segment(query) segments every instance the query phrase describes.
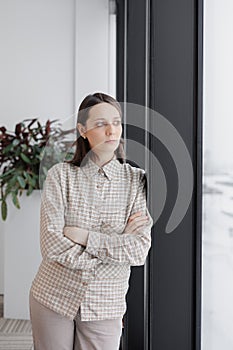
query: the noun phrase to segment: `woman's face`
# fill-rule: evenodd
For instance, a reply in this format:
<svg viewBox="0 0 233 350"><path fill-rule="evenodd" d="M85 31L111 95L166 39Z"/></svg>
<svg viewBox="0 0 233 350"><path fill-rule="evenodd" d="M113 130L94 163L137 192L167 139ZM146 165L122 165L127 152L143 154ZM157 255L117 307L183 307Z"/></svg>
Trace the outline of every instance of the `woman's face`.
<svg viewBox="0 0 233 350"><path fill-rule="evenodd" d="M121 117L118 111L115 107L108 103L103 102L92 107L89 112L89 116L86 122L84 133L88 140L91 148L95 153L99 154L106 153L113 154L116 149L118 148L122 132Z"/></svg>

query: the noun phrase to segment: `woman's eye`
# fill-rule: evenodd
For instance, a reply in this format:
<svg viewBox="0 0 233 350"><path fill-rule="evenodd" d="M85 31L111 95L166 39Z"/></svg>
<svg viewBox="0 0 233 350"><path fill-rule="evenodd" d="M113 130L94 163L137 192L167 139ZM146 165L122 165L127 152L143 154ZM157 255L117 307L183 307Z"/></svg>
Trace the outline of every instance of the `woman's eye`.
<svg viewBox="0 0 233 350"><path fill-rule="evenodd" d="M97 127L101 127L106 124L102 122L100 122L96 124Z"/></svg>
<svg viewBox="0 0 233 350"><path fill-rule="evenodd" d="M106 126L109 124L105 122L98 122L97 124L96 122L96 127L99 127ZM114 126L118 126L122 123L121 122L119 119L118 121L114 121L113 124Z"/></svg>
<svg viewBox="0 0 233 350"><path fill-rule="evenodd" d="M116 126L120 125L121 123L121 121L119 119L118 121L114 121L113 125L114 124Z"/></svg>

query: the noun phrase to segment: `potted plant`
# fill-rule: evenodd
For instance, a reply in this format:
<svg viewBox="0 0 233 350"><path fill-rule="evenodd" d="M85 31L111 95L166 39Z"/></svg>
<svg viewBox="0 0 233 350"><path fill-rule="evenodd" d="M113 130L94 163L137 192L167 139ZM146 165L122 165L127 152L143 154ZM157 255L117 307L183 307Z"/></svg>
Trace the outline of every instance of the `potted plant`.
<svg viewBox="0 0 233 350"><path fill-rule="evenodd" d="M44 126L35 118L33 119L26 119L16 125L14 132L8 131L3 125L0 129L0 169L1 173L0 177L1 193L0 197L2 214L2 219L0 231L4 238L4 243L0 253L4 255L3 273L4 277L3 289L4 291L4 318L29 319L28 296L29 289L38 267L41 260L39 234L39 219L40 197L39 189L41 189L48 170L52 165L62 161L71 155L71 148L72 142L66 139L73 130L62 131L60 124L56 120L50 121L48 119ZM19 208L22 201L20 210L14 208ZM28 197L30 194L30 202Z"/></svg>
<svg viewBox="0 0 233 350"><path fill-rule="evenodd" d="M25 189L28 197L35 189L40 189L47 174L48 169L53 165L72 155L68 150L71 144L66 138L74 129L63 131L60 124L55 120L51 121L49 120L42 126L36 117L31 119L26 119L16 125L14 132L8 131L4 126L0 127L0 177L1 195L0 195L2 219L5 221L7 217L7 197L11 196L15 207L20 208L19 197ZM40 164L46 152L46 163Z"/></svg>

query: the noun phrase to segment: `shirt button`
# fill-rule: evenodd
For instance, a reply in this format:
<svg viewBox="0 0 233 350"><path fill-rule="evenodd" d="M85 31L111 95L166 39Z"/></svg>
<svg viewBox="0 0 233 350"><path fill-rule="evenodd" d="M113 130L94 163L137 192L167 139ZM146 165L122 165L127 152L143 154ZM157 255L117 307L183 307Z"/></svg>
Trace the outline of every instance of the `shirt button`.
<svg viewBox="0 0 233 350"><path fill-rule="evenodd" d="M81 283L84 285L82 286L87 286L89 284L86 282Z"/></svg>
<svg viewBox="0 0 233 350"><path fill-rule="evenodd" d="M105 253L104 252L100 252L99 255L100 258L104 259L105 257Z"/></svg>

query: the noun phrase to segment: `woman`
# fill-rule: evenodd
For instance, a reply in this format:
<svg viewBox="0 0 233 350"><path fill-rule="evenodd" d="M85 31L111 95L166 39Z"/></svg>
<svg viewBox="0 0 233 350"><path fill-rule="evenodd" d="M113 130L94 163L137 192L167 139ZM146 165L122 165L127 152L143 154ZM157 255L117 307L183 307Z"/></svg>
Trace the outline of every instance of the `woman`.
<svg viewBox="0 0 233 350"><path fill-rule="evenodd" d="M143 265L151 244L151 229L153 222L146 205L145 171L125 162L122 135L122 118L120 104L113 98L101 92L86 97L81 104L78 112L77 127L80 135L76 142L76 153L71 161L54 165L48 172L42 195L40 219L41 250L43 259L30 291L30 310L35 350L90 350L115 350L119 349L122 326L122 318L126 310L125 297L127 292L131 266Z"/></svg>

